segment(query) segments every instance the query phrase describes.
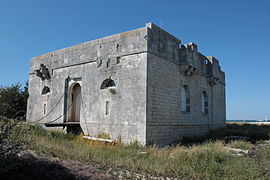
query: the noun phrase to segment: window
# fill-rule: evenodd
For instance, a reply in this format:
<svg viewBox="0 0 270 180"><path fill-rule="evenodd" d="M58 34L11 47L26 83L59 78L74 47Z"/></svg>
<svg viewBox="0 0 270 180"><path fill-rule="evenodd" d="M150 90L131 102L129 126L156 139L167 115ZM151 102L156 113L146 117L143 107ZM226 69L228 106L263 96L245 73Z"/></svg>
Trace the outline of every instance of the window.
<svg viewBox="0 0 270 180"><path fill-rule="evenodd" d="M42 95L46 94L50 92L50 88L48 86L44 86L43 90L42 88L42 94L41 92Z"/></svg>
<svg viewBox="0 0 270 180"><path fill-rule="evenodd" d="M190 112L190 95L188 86L185 85L181 88L180 97L181 111L184 112Z"/></svg>
<svg viewBox="0 0 270 180"><path fill-rule="evenodd" d="M208 114L208 99L206 91L204 91L202 92L201 101L202 113L207 114Z"/></svg>
<svg viewBox="0 0 270 180"><path fill-rule="evenodd" d="M111 87L115 87L116 86L115 82L111 79L107 79L103 81L101 85L100 89L105 89Z"/></svg>
<svg viewBox="0 0 270 180"><path fill-rule="evenodd" d="M120 57L117 57L117 64L121 63L120 62Z"/></svg>
<svg viewBox="0 0 270 180"><path fill-rule="evenodd" d="M47 112L47 104L48 103L44 102L43 107L43 114L44 116Z"/></svg>
<svg viewBox="0 0 270 180"><path fill-rule="evenodd" d="M108 115L109 113L109 101L106 101L106 105L105 114Z"/></svg>

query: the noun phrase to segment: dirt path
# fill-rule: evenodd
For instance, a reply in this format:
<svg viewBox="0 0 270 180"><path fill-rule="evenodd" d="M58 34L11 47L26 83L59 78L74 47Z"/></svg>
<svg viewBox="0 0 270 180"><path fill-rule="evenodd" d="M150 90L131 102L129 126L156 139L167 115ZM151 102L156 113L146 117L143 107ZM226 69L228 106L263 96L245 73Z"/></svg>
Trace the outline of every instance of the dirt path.
<svg viewBox="0 0 270 180"><path fill-rule="evenodd" d="M170 180L175 178L163 177L154 177L147 174L142 174L123 169L117 169L107 168L102 171L98 164L92 163L84 163L76 161L68 160L61 160L57 158L41 155L37 155L34 151L30 150L21 151L11 158L1 159L0 168L0 177L5 180L12 179L28 179L43 180L47 179L52 180L58 180L62 179L69 180L74 180L72 179L81 180L92 179L96 180L119 179L153 179L162 180L166 179Z"/></svg>
<svg viewBox="0 0 270 180"><path fill-rule="evenodd" d="M78 180L85 179L93 179L97 180L114 179L119 179L116 177L108 174L98 169L95 164L87 164L75 161L62 161L57 158L41 156L36 155L33 151L29 150L25 150L27 151L22 151L15 157L7 159L1 160L1 164L2 168L1 167L0 173L1 179L42 179L40 180L47 179L53 180L62 179L68 180L74 179Z"/></svg>

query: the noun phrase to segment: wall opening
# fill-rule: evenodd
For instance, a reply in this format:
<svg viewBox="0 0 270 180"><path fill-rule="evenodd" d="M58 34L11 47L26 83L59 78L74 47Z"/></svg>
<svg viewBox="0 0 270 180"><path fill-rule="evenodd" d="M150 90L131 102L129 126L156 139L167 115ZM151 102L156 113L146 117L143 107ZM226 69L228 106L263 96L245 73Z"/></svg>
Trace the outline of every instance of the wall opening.
<svg viewBox="0 0 270 180"><path fill-rule="evenodd" d="M77 83L71 87L70 101L69 105L70 103L70 108L69 113L70 111L69 121L72 122L80 122L80 116L81 100L81 87L79 83Z"/></svg>
<svg viewBox="0 0 270 180"><path fill-rule="evenodd" d="M120 57L117 57L117 64L121 63L120 62Z"/></svg>
<svg viewBox="0 0 270 180"><path fill-rule="evenodd" d="M44 95L50 93L50 88L48 86L44 86L43 90L42 88L42 93L40 94Z"/></svg>
<svg viewBox="0 0 270 180"><path fill-rule="evenodd" d="M43 115L46 115L47 111L47 103L45 101L43 104Z"/></svg>
<svg viewBox="0 0 270 180"><path fill-rule="evenodd" d="M80 125L80 118L81 102L81 87L79 83L77 83L70 87L69 103L68 112L68 122L67 131L68 133L72 133L76 135L83 133L82 129Z"/></svg>
<svg viewBox="0 0 270 180"><path fill-rule="evenodd" d="M108 115L109 113L109 101L106 101L106 105L105 114Z"/></svg>
<svg viewBox="0 0 270 180"><path fill-rule="evenodd" d="M201 101L202 113L207 114L208 114L208 99L206 91L204 91L202 92Z"/></svg>
<svg viewBox="0 0 270 180"><path fill-rule="evenodd" d="M180 97L181 111L184 112L190 112L190 94L189 89L187 85L185 85L181 88Z"/></svg>
<svg viewBox="0 0 270 180"><path fill-rule="evenodd" d="M116 86L115 82L111 79L107 79L103 81L101 85L100 89L105 89L111 87L115 87Z"/></svg>

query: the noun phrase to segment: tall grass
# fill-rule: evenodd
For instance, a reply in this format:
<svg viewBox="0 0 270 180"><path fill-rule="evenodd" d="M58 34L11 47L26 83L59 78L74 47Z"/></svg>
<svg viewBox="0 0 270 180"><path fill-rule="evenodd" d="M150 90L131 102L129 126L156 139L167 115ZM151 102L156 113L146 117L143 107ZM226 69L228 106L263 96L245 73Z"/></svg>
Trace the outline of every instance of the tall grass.
<svg viewBox="0 0 270 180"><path fill-rule="evenodd" d="M237 136L248 137L249 141L253 143L257 141L270 139L270 125L258 125L254 124L234 123L230 123L225 127L221 128L211 131L207 134L206 135L189 137L185 137L176 143L176 144L187 145L198 144L213 140L224 140L224 137L233 136Z"/></svg>
<svg viewBox="0 0 270 180"><path fill-rule="evenodd" d="M67 160L76 160L84 162L95 162L105 169L109 167L116 168L122 168L148 174L155 176L163 176L190 179L263 179L269 178L269 174L270 154L269 149L261 150L256 159L249 157L236 157L229 151L225 149L222 141L218 140L203 142L197 145L182 146L178 145L174 147L164 150L153 147L141 147L137 145L109 144L101 142L97 142L86 140L81 136L76 136L55 131L47 132L40 127L26 124L22 124L15 127L10 138L14 141L24 144L29 148L35 150L36 152L58 157ZM230 126L226 131L233 131ZM146 152L144 153L137 153L139 152Z"/></svg>

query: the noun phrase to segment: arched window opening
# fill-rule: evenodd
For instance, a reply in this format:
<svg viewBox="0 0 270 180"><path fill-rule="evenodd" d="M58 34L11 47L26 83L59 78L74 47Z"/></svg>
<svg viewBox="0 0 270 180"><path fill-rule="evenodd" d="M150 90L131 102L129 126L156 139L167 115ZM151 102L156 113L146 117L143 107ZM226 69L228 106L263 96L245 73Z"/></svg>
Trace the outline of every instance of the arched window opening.
<svg viewBox="0 0 270 180"><path fill-rule="evenodd" d="M111 79L107 79L103 81L101 85L100 89L105 89L111 87L115 87L116 86L115 82Z"/></svg>
<svg viewBox="0 0 270 180"><path fill-rule="evenodd" d="M202 113L207 114L208 114L208 99L206 91L203 91L201 98L201 101Z"/></svg>
<svg viewBox="0 0 270 180"><path fill-rule="evenodd" d="M42 90L42 95L47 94L50 92L50 88L47 86L45 86Z"/></svg>
<svg viewBox="0 0 270 180"><path fill-rule="evenodd" d="M180 95L181 111L184 112L190 112L190 95L188 86L184 85L181 89Z"/></svg>

